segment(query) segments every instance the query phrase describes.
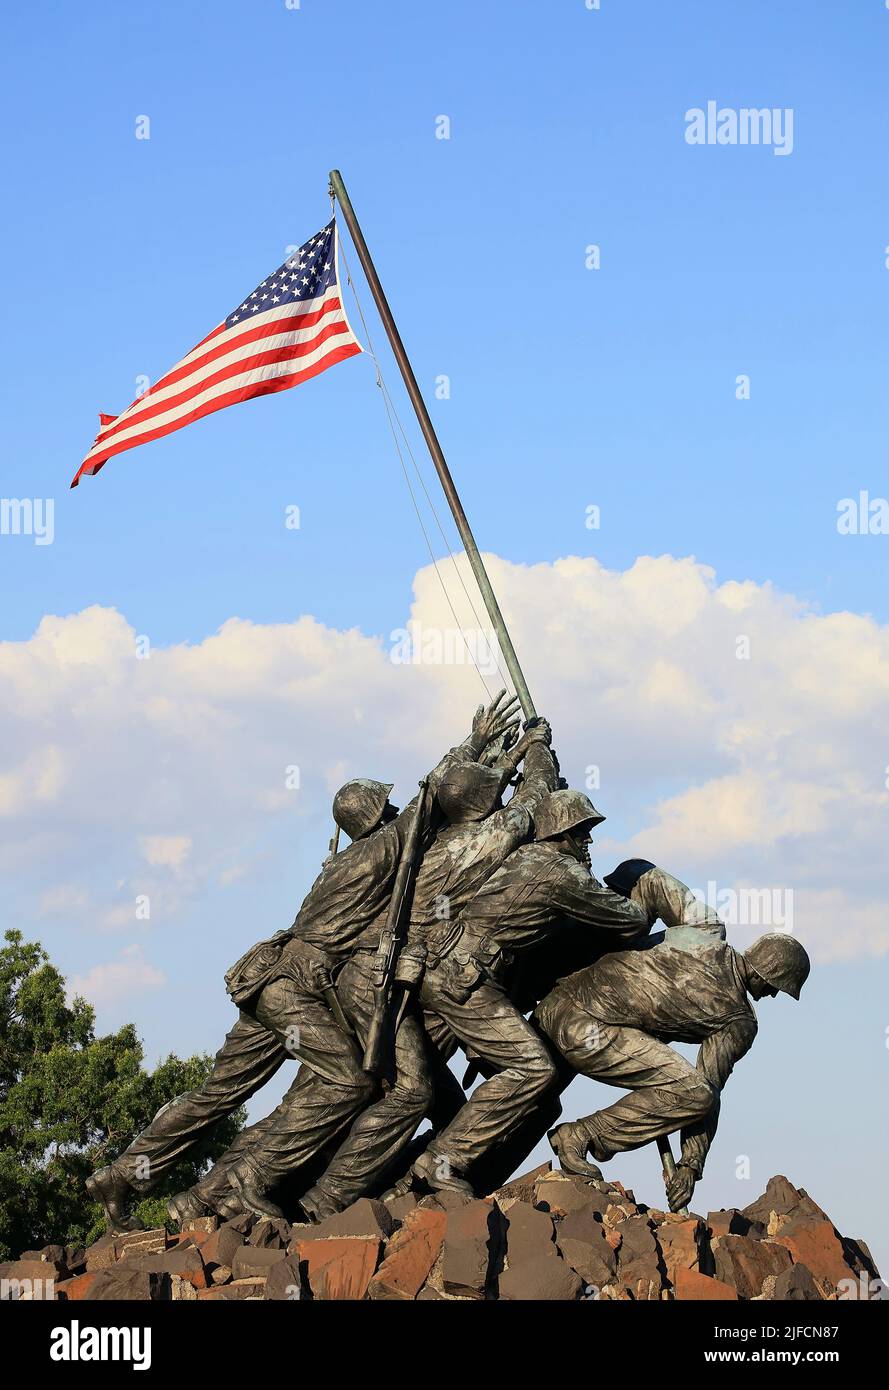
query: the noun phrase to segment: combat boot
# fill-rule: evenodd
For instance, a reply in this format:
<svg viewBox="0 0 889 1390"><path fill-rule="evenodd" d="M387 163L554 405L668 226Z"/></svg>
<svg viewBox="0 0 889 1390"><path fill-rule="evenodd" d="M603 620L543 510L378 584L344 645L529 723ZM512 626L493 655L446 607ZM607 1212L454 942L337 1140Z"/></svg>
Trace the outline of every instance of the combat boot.
<svg viewBox="0 0 889 1390"><path fill-rule="evenodd" d="M548 1132L548 1140L559 1161L561 1170L569 1174L590 1179L595 1182L604 1182L603 1175L599 1167L587 1161L586 1156L589 1150L590 1140L582 1121L574 1123L564 1123Z"/></svg>
<svg viewBox="0 0 889 1390"><path fill-rule="evenodd" d="M135 1216L127 1214L124 1209L136 1194L127 1181L115 1169L113 1164L102 1168L87 1178L85 1184L88 1195L102 1204L111 1233L121 1233L143 1229L143 1225Z"/></svg>

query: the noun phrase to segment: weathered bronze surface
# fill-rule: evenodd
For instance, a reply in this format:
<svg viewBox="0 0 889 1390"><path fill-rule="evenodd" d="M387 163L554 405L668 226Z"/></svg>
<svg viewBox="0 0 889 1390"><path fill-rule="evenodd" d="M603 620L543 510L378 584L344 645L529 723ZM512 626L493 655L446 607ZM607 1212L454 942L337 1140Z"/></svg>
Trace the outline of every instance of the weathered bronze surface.
<svg viewBox="0 0 889 1390"><path fill-rule="evenodd" d="M114 1231L132 1229L131 1202L157 1185L176 1162L288 1061L299 1066L277 1110L245 1131L197 1186L169 1203L173 1219L251 1216L325 1221L367 1195L398 1203L410 1192L485 1193L509 1178L546 1131L564 1172L603 1183L599 1165L628 1149L655 1142L663 1153L669 1208L681 1212L690 1199L716 1132L723 1087L757 1033L752 1001L784 991L797 999L810 967L804 948L790 935L768 934L742 954L725 941L725 926L680 880L645 859L626 861L599 883L590 869L590 832L603 818L585 794L563 784L546 720L530 720L520 737L516 701L502 694L478 711L465 741L449 751L422 781L422 795L399 813L387 783L355 778L334 797L335 822L352 840L347 848L330 854L290 928L254 945L228 972L225 985L239 1013L203 1086L166 1106L116 1161L89 1179ZM627 1092L604 1110L557 1126L561 1092L578 1072ZM480 1083L468 1095L447 1064L460 1049ZM675 1041L701 1044L695 1066L669 1045ZM680 1134L679 1160L671 1166L667 1140ZM299 1192L299 1210L285 1195Z"/></svg>

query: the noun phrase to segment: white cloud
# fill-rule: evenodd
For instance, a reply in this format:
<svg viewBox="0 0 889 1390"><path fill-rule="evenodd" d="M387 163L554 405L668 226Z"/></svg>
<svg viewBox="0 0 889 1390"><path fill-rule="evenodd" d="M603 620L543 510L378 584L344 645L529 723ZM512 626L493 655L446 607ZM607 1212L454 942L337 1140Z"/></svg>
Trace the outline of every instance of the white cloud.
<svg viewBox="0 0 889 1390"><path fill-rule="evenodd" d="M177 870L183 865L192 847L192 841L190 836L149 835L140 837L139 846L145 859L151 866L166 866Z"/></svg>
<svg viewBox="0 0 889 1390"><path fill-rule="evenodd" d="M565 775L582 786L588 767L598 766L602 786L592 794L609 817L600 834L595 863L601 873L628 852L658 859L689 881L783 886L795 893L795 929L825 960L866 955L889 949L881 902L889 797L889 629L851 612L825 616L767 584L717 583L713 571L695 560L642 557L626 572L610 572L586 557L521 567L490 556L490 570L539 707L552 721ZM483 690L471 667L392 664L386 640L328 628L311 618L265 626L234 618L199 644L152 648L150 659L136 659L135 632L119 612L97 606L68 617L46 617L30 641L0 644L0 808L5 832L0 864L51 911L67 908L96 924L131 926L137 897L150 896L152 920L172 920L208 886L271 870L261 841L272 824L329 824L331 791L347 776L364 774L396 781L402 800L445 747L462 737ZM433 569L417 574L411 615L425 629L455 627ZM474 627L460 587L452 584L459 616ZM738 660L739 637L749 642L750 660Z"/></svg>
<svg viewBox="0 0 889 1390"><path fill-rule="evenodd" d="M114 1004L127 997L166 984L166 976L144 959L142 946L132 945L123 950L118 960L95 965L85 975L76 975L69 981L68 990L69 996L81 995L94 1005L103 1006Z"/></svg>

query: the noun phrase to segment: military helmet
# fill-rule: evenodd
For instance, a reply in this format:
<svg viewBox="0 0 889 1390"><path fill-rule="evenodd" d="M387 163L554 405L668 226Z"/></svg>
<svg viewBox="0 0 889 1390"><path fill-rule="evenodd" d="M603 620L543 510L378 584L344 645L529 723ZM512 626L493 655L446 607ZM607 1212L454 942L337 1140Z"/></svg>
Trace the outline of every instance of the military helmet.
<svg viewBox="0 0 889 1390"><path fill-rule="evenodd" d="M504 784L503 772L475 762L455 764L443 775L437 791L437 797L440 808L450 822L470 822L482 820L495 808Z"/></svg>
<svg viewBox="0 0 889 1390"><path fill-rule="evenodd" d="M807 952L797 939L786 933L772 932L760 937L743 953L746 961L767 983L799 1000L802 987L809 975L811 964Z"/></svg>
<svg viewBox="0 0 889 1390"><path fill-rule="evenodd" d="M546 795L534 813L536 839L543 840L564 834L585 823L596 825L606 819L583 792L568 788L552 792Z"/></svg>
<svg viewBox="0 0 889 1390"><path fill-rule="evenodd" d="M367 834L378 825L394 784L386 784L369 779L358 778L345 783L337 792L333 801L333 816L337 825L354 841Z"/></svg>

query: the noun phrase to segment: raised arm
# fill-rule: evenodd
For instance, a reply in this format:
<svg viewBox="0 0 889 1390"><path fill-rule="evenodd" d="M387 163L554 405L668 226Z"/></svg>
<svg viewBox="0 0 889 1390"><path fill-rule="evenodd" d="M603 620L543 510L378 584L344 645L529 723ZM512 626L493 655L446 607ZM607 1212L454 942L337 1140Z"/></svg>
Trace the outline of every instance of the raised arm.
<svg viewBox="0 0 889 1390"><path fill-rule="evenodd" d="M672 874L646 860L636 859L623 862L603 880L608 886L641 906L652 922L660 918L667 929L666 941L679 946L700 944L702 935L725 941L725 926L713 908L696 896L690 888Z"/></svg>
<svg viewBox="0 0 889 1390"><path fill-rule="evenodd" d="M571 927L579 923L600 929L617 946L647 935L653 920L641 905L601 884L579 863L560 856L559 871L553 878L551 902L565 916L564 926Z"/></svg>
<svg viewBox="0 0 889 1390"><path fill-rule="evenodd" d="M677 1170L686 1169L691 1186L688 1195L702 1175L706 1158L716 1132L720 1113L721 1093L736 1063L751 1047L757 1032L756 1018L752 1013L732 1020L726 1027L704 1040L699 1050L696 1066L713 1086L716 1096L713 1107L705 1119L681 1132L681 1151Z"/></svg>
<svg viewBox="0 0 889 1390"><path fill-rule="evenodd" d="M501 690L488 707L479 705L473 718L471 732L464 741L447 752L429 775L430 785L433 794L447 769L455 762L479 761L490 743L504 736L512 737L518 728L519 718L517 711L518 696L507 697L505 690Z"/></svg>

